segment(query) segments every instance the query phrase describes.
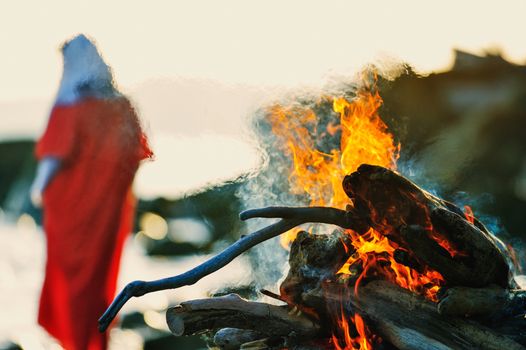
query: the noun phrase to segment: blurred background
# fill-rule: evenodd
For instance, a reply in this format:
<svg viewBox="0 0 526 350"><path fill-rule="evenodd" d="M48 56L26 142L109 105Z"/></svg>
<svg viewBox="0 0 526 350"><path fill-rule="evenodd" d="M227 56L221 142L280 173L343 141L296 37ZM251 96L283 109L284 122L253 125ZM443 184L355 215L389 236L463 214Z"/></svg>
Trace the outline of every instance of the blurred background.
<svg viewBox="0 0 526 350"><path fill-rule="evenodd" d="M28 190L35 172L34 143L44 129L61 75L60 43L81 32L95 39L106 61L112 66L119 89L128 95L138 109L157 158L143 165L136 178L135 191L139 199L135 230L126 245L121 267L120 287L135 279L149 280L184 272L249 231L236 217L243 208L244 184L256 175L264 160L251 128L255 114L272 101L289 95L316 94L351 81L364 66L374 64L385 74L377 81L384 101L380 114L402 146L400 170L428 189L462 204L469 204L491 229L516 248L522 260L526 205L526 47L524 43L526 3L519 1L479 2L351 1L264 1L158 1L139 3L97 0L84 3L60 0L48 2L17 1L1 4L0 17L0 349L60 349L35 323L45 261L45 237L41 229L41 212L30 205ZM199 349L207 346L199 336L177 339L169 335L164 320L164 309L178 302L224 292L233 288L250 296L256 282L251 274L249 257L241 257L219 272L177 292L161 292L134 299L123 308L119 325L111 333L111 349Z"/></svg>

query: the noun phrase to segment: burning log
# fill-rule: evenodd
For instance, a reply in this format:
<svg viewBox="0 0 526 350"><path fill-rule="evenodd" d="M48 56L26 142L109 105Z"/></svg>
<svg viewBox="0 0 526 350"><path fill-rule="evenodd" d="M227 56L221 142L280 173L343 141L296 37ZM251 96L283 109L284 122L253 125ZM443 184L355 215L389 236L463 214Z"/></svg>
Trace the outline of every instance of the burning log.
<svg viewBox="0 0 526 350"><path fill-rule="evenodd" d="M524 349L522 344L526 344L526 333L522 330L526 324L526 320L514 320L514 324L501 325L498 329L494 325L490 327L474 320L437 312L437 304L386 281L372 280L360 288L358 295L353 293L341 294L342 282L327 279L334 274L338 259L342 260L345 256L342 241L345 235L314 235L301 231L292 245L290 259L291 270L281 287L282 293L295 293L294 301L299 309L314 310L320 319L318 324L307 317L304 325L313 325L312 332L303 332L302 340L309 340L315 336L328 339L332 326L329 309L331 305L342 305L347 312L359 312L373 331L398 349ZM256 331L265 336L283 336L292 329L286 326L277 330L272 329L276 324L267 329L251 312L258 312L246 306L256 304L260 307L278 308L278 312L287 319L291 316L286 306L276 306L243 301L237 295L183 303L184 312L180 306L167 311L168 323L174 334L192 334L224 327L238 327ZM225 310L234 311L236 317L221 317L217 314ZM498 288L479 304L484 307L484 302L496 295ZM182 332L180 325L183 318L185 325L191 325ZM461 293L467 293L463 288L457 287L450 290L456 290ZM246 336L245 332L237 332L237 338ZM190 310L185 305L200 305ZM226 338L220 336L220 342ZM297 319L293 313L292 318Z"/></svg>
<svg viewBox="0 0 526 350"><path fill-rule="evenodd" d="M423 190L412 182L395 172L386 168L364 164L359 167L357 171L346 177L343 182L344 190L353 201L356 215L364 219L376 230L409 251L421 264L439 272L444 278L448 286L483 287L493 283L505 288L512 283L507 254L502 243L485 228L483 224L474 218L472 223L468 222L460 208Z"/></svg>
<svg viewBox="0 0 526 350"><path fill-rule="evenodd" d="M486 349L490 350L511 349L526 349L521 344L501 334L490 328L469 319L452 317L441 315L437 312L436 305L420 296L394 285L390 282L377 280L369 283L362 287L358 296L350 294L346 304L354 312L358 312L382 339L402 350L449 349ZM325 294L318 296L325 300L340 301L338 295L329 296ZM312 294L304 297L313 299L317 297ZM517 333L520 333L520 328L516 328ZM522 338L522 343L526 339Z"/></svg>
<svg viewBox="0 0 526 350"><path fill-rule="evenodd" d="M315 309L320 318L320 324L329 325L333 322L331 318L331 308L342 306L350 313L358 313L362 316L373 331L398 349L522 349L526 342L526 334L523 329L526 324L525 318L511 318L511 314L524 314L524 291L509 291L496 286L478 289L461 287L455 287L447 290L437 308L437 304L386 281L374 280L367 282L359 290L357 295L347 289L342 296L342 283L353 286L359 272L349 280L339 281L326 278L334 275L336 270L329 263L320 269L320 261L327 261L338 255L343 246L342 242L330 236L320 235L311 235L304 232L298 235L291 248L289 273L281 286L282 293L305 308ZM500 317L492 319L466 319L464 315L477 316L490 314L495 318L500 312Z"/></svg>

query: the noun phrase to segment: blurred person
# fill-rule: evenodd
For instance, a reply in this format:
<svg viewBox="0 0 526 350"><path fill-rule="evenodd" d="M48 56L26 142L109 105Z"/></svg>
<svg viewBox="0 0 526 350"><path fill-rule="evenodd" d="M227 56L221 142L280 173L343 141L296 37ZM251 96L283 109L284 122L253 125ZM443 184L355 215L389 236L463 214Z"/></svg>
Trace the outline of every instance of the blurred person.
<svg viewBox="0 0 526 350"><path fill-rule="evenodd" d="M153 157L136 113L127 98L118 92L114 84L111 69L104 61L93 42L83 35L79 35L63 44L63 75L55 102L45 132L36 145L36 156L39 161L36 176L31 188L31 199L34 204L43 207L44 215L43 224L47 239L47 260L38 316L38 322L68 350L107 349L107 333L99 334L97 321L114 297L121 254L126 236L132 229L135 200L131 192L131 185L141 160Z"/></svg>

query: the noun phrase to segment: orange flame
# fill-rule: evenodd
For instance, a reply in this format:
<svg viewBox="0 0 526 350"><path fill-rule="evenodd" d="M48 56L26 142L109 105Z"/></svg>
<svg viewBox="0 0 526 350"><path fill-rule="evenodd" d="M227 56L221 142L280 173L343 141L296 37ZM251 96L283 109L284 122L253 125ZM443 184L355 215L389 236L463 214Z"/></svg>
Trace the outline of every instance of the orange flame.
<svg viewBox="0 0 526 350"><path fill-rule="evenodd" d="M378 165L394 169L399 152L399 145L395 145L393 136L387 132L387 127L376 112L382 102L380 95L367 92L360 92L355 100L351 102L342 97L332 99L333 105L333 110L339 114L339 125L335 126L334 122L329 123L325 130L329 137L334 137L339 129L341 132L340 149L333 149L328 152L322 152L316 147L313 135L318 132L318 119L315 113L309 108L295 106L287 107L276 105L271 108L269 118L273 132L286 146L284 151L293 158L293 167L289 177L292 192L296 194L308 194L310 198L310 206L325 205L337 207L343 207L350 201L342 188L342 181L344 176L354 171L363 163Z"/></svg>
<svg viewBox="0 0 526 350"><path fill-rule="evenodd" d="M376 270L389 280L404 288L426 296L429 300L437 301L436 295L439 289L439 286L443 284L443 277L437 272L426 268L420 273L404 265L397 262L394 257L394 252L399 246L372 228L371 227L367 233L361 235L348 231L353 236L352 243L355 251L336 274L355 275L353 267L360 263L364 270L357 280L355 287L355 294L358 294L358 288L361 281L370 267L374 265ZM385 262L385 264L375 264L380 261Z"/></svg>
<svg viewBox="0 0 526 350"><path fill-rule="evenodd" d="M296 227L284 233L280 236L280 243L283 248L288 250L290 248L290 244L294 241L299 232L303 231L303 229ZM310 229L309 228L309 233L312 233Z"/></svg>
<svg viewBox="0 0 526 350"><path fill-rule="evenodd" d="M345 342L344 347L340 346L338 339L334 334L332 338L333 343L336 350L369 350L373 349L373 348L368 338L368 332L366 328L365 324L361 316L357 313L349 319L354 325L359 335L353 338L350 333L350 326L348 321L343 317L338 320L339 326L343 334Z"/></svg>
<svg viewBox="0 0 526 350"><path fill-rule="evenodd" d="M344 176L351 173L364 163L395 169L401 146L395 143L393 135L389 131L377 112L383 101L378 93L367 90L360 90L352 101L342 97L323 97L319 103L332 102L334 117L323 128L317 114L309 107L295 105L289 106L274 105L269 111L269 119L273 133L283 147L283 152L292 158L293 162L289 177L291 191L296 194L308 194L310 206L329 206L342 208L352 204L343 189L342 182ZM427 269L420 273L396 261L393 255L399 246L383 235L371 228L366 234L360 235L350 230L345 231L350 235L352 247L344 247L352 254L336 274L353 275L360 274L355 285L355 293L357 293L360 282L371 269L402 287L423 295L432 300L437 300L437 293L444 280L438 272ZM352 320L359 334L359 339L352 339L349 334L349 325L343 316L338 319L338 323L345 336L346 346L341 348L333 335L333 340L337 349L373 349L366 335L366 328L361 317L356 314ZM317 146L317 138L339 138L340 148L322 151ZM282 240L282 245L287 247L296 233L287 233Z"/></svg>
<svg viewBox="0 0 526 350"><path fill-rule="evenodd" d="M454 245L439 233L435 231L430 231L430 237L449 253L451 257L464 256L468 255L467 254L466 252L458 250ZM466 217L469 221L470 219L466 214ZM472 224L474 223L470 221Z"/></svg>

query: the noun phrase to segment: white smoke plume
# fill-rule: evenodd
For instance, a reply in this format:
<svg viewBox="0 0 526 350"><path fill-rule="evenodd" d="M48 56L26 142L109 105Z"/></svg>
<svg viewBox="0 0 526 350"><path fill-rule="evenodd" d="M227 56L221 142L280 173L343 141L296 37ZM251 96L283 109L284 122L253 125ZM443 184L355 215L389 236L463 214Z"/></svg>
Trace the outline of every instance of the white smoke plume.
<svg viewBox="0 0 526 350"><path fill-rule="evenodd" d="M262 160L260 168L246 178L244 184L237 193L243 204L243 209L258 208L269 206L309 206L310 198L306 195L293 195L289 185L289 177L291 173L293 163L291 155L284 152L285 146L280 139L273 135L268 119L268 110L263 108L256 113L253 122L253 138L257 141ZM339 148L339 135L328 138L325 131L330 121L334 122L338 120L338 116L332 109L332 105L329 101L321 102L319 97L327 94L330 89L330 94L347 95L351 94L356 90L356 86L348 83L344 88L340 86L327 89L322 93L305 92L300 96L287 96L276 103L284 106L297 105L312 108L316 113L318 117L316 125L310 125L310 133L319 150L328 152L332 149ZM256 287L266 288L275 291L279 288L277 284L286 273L288 268L288 251L281 247L278 236L251 249L250 253ZM248 232L253 232L272 223L272 219L254 219L247 221ZM316 229L317 234L322 232ZM332 231L331 227L327 232Z"/></svg>

